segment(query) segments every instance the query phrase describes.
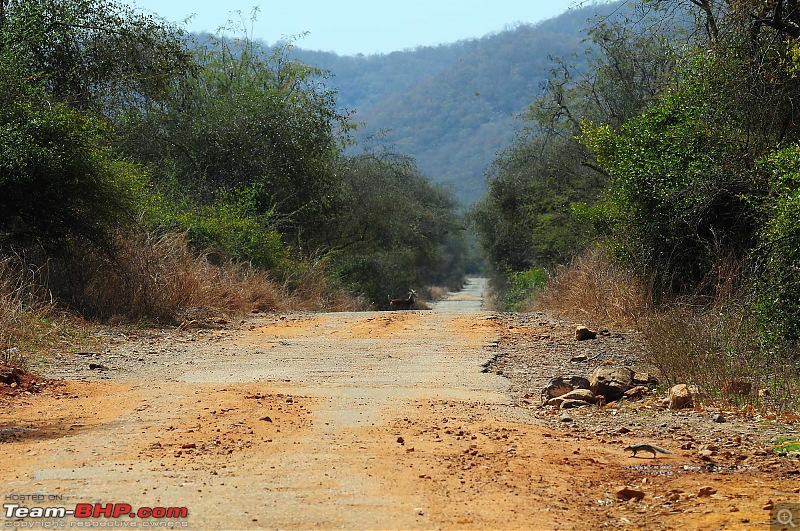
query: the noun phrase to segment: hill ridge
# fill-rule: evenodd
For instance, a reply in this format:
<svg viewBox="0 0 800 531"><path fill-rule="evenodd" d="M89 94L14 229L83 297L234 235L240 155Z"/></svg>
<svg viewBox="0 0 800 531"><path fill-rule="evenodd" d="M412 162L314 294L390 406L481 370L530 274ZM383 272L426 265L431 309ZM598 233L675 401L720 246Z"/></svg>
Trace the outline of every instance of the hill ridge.
<svg viewBox="0 0 800 531"><path fill-rule="evenodd" d="M332 52L309 51L296 46L291 53L292 58L332 73L329 83L338 90L338 106L355 111L353 121L364 124L355 133L354 138L361 142L377 134L383 143L415 158L422 172L435 180L452 186L458 198L465 204L473 203L485 190L485 174L496 156L512 142L518 130L518 117L538 97L553 65L550 57L573 57L581 61L584 46L584 30L592 17L612 14L623 3L619 1L571 9L556 17L533 24L515 23L504 30L491 33L482 37L382 54L340 56Z"/></svg>

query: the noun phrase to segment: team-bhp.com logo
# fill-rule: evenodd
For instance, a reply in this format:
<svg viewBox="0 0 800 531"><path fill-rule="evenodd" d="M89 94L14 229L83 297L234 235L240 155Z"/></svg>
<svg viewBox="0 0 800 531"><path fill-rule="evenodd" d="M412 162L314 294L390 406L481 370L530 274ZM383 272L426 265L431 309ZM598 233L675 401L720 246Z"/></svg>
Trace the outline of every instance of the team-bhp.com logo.
<svg viewBox="0 0 800 531"><path fill-rule="evenodd" d="M121 518L126 517L144 519L179 519L188 517L188 507L141 507L134 509L132 505L125 503L92 504L86 503L78 503L73 510L62 506L41 507L37 506L29 507L14 503L5 503L3 506L6 519L41 518L62 518L71 517L84 519L95 518Z"/></svg>

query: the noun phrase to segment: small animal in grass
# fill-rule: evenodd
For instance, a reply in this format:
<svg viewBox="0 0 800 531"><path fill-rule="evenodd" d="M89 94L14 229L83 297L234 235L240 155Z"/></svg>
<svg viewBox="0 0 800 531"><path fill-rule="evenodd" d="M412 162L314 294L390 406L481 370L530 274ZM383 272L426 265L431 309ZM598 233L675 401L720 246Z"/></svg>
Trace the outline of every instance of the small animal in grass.
<svg viewBox="0 0 800 531"><path fill-rule="evenodd" d="M637 451L649 452L653 454L653 458L657 457L657 453L666 454L672 454L672 452L658 446L650 444L636 444L624 448L625 451L632 451L633 453L632 457L636 457Z"/></svg>

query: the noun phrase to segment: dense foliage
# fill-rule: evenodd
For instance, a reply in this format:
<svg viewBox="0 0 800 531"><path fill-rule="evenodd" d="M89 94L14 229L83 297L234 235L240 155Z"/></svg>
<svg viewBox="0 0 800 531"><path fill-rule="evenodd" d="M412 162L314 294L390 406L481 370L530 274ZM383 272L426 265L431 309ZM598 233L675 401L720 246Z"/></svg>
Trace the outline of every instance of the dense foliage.
<svg viewBox="0 0 800 531"><path fill-rule="evenodd" d="M748 157L735 140L737 134L730 114L720 113L714 104L715 94L707 73L699 67L686 72L680 89L665 95L651 109L625 123L615 130L608 126L594 127L586 123L584 140L611 177L607 190L594 214L601 234L607 237L615 255L630 267L655 280L660 289L669 294L698 289L722 258L743 259L754 244L756 226L755 214L747 198L755 191L747 174Z"/></svg>
<svg viewBox="0 0 800 531"><path fill-rule="evenodd" d="M338 172L343 176L342 189L337 196L338 202L326 227L325 246L337 252L334 259L339 274L348 286L361 288L378 307L385 307L387 295L400 296L416 285L460 285L466 252L460 220L455 213L455 202L446 190L432 184L420 174L413 159L389 153L369 154L344 158L339 161Z"/></svg>
<svg viewBox="0 0 800 531"><path fill-rule="evenodd" d="M758 332L746 349L763 348L770 352L789 352L795 361L800 330L800 276L800 235L797 228L800 121L795 103L800 94L797 12L793 3L714 0L676 0L668 2L643 1L616 19L604 19L590 29L589 69L579 76L567 58L557 62L545 96L534 103L527 115L528 131L497 160L488 182L488 192L476 210L477 227L500 286L535 266L550 267L589 244L598 243L650 288L649 300L673 305L678 300L702 307L724 300L742 312L743 334Z"/></svg>
<svg viewBox="0 0 800 531"><path fill-rule="evenodd" d="M353 129L348 113L340 111L327 73L290 58L290 45L267 49L240 32L241 37L211 36L195 42L176 27L138 13L113 0L0 0L0 221L0 253L17 253L51 269L50 290L79 310L102 315L126 306L119 294L130 292L130 307L144 308L141 316L167 320L174 306L137 302L144 295L133 285L139 273L148 279L151 294L158 291L157 257L146 248L148 241L175 242L174 260L189 263L181 246L186 239L151 237L171 231L186 234L192 250L204 259L222 265L232 260L267 271L290 289L304 271L323 271L319 283L371 298L440 282L461 283L463 244L455 202L448 190L431 184L408 157L355 157L343 155ZM172 292L177 305L194 298L174 283ZM121 279L117 290L94 276ZM97 297L114 297L122 301L107 305Z"/></svg>
<svg viewBox="0 0 800 531"><path fill-rule="evenodd" d="M676 42L645 23L646 17L640 23L641 31L623 21L605 18L589 30L590 47L581 61L570 63L564 58L554 59L544 95L532 103L524 117L526 126L509 148L499 155L487 176L487 192L474 208L472 216L497 287L503 289L514 273L534 268L549 268L568 261L583 249L592 236L591 209L608 182L609 172L598 166L595 156L579 139L584 122L619 126L650 105L674 74Z"/></svg>

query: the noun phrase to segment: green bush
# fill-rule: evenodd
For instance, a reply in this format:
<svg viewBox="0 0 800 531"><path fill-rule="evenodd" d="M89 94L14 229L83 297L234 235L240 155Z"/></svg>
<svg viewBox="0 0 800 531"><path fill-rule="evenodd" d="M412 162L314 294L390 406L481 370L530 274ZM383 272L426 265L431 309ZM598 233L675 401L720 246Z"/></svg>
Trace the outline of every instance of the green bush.
<svg viewBox="0 0 800 531"><path fill-rule="evenodd" d="M347 290L365 294L369 303L379 310L388 307L388 297L395 298L405 296L410 289L420 289L417 272L413 266L409 267L413 262L414 258L412 249L402 249L394 251L378 251L374 253L353 256L341 255L336 261L336 275Z"/></svg>
<svg viewBox="0 0 800 531"><path fill-rule="evenodd" d="M757 297L756 310L764 332L771 343L788 340L794 342L800 339L800 224L800 145L795 144L776 152L765 158L758 169L769 178L770 193L763 206L766 222L761 233L761 243L755 253L757 271L756 282Z"/></svg>
<svg viewBox="0 0 800 531"><path fill-rule="evenodd" d="M503 293L502 302L503 311L518 311L521 305L545 286L547 279L547 272L542 268L535 266L523 271L509 272L507 276L507 283Z"/></svg>
<svg viewBox="0 0 800 531"><path fill-rule="evenodd" d="M61 104L37 104L27 101L6 101L0 108L0 210L4 213L0 220L0 246L4 251L37 248L44 248L48 253L62 254L69 249L70 241L76 238L87 240L98 247L107 247L109 230L121 223L132 210L131 202L138 193L142 183L142 174L136 167L116 159L103 144L105 130L98 121L85 117Z"/></svg>
<svg viewBox="0 0 800 531"><path fill-rule="evenodd" d="M610 176L610 181L593 218L617 258L646 277L655 279L655 287L661 292L675 294L699 291L720 260L746 257L754 242L758 224L756 214L747 198L752 192L753 183L746 156L739 151L739 133L729 117L714 105L718 96L705 80L703 66L701 62L690 71L680 86L639 117L629 121L617 129L584 123L584 141Z"/></svg>
<svg viewBox="0 0 800 531"><path fill-rule="evenodd" d="M183 232L188 234L190 242L195 250L202 251L213 257L214 251L219 255L217 260L223 262L231 259L241 262L247 262L257 267L269 270L284 270L290 267L290 254L283 242L280 234L275 228L271 215L257 214L251 206L248 193L241 193L238 198L223 198L210 205L193 205L188 198L183 198L180 203L174 203L160 195L152 193L144 199L147 206L149 223L163 230Z"/></svg>

